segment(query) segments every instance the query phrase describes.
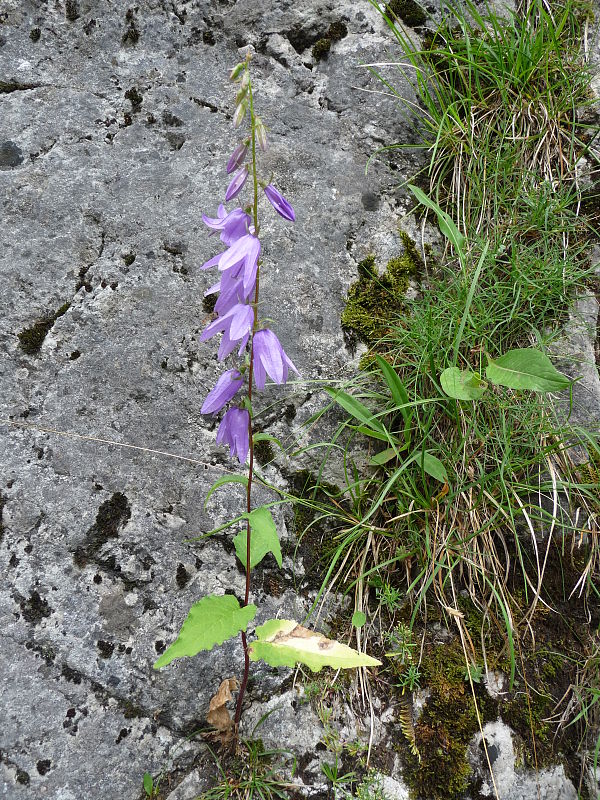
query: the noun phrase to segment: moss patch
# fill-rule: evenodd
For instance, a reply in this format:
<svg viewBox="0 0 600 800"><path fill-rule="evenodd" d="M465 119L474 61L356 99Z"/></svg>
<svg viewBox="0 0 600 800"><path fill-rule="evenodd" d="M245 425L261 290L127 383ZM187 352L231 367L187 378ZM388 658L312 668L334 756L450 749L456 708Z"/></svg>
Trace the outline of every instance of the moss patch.
<svg viewBox="0 0 600 800"><path fill-rule="evenodd" d="M330 50L333 43L346 37L348 33L346 25L343 22L339 21L331 24L325 36L319 39L314 45L312 49L312 53L313 57L317 62L326 57Z"/></svg>
<svg viewBox="0 0 600 800"><path fill-rule="evenodd" d="M39 320L29 327L18 333L18 337L21 348L27 355L33 355L39 352L46 337L49 332L58 318L64 315L70 307L70 302L66 302L53 314Z"/></svg>
<svg viewBox="0 0 600 800"><path fill-rule="evenodd" d="M427 15L423 8L414 0L392 0L386 6L385 12L387 16L392 18L396 17L400 19L407 25L414 28L424 25L427 19Z"/></svg>
<svg viewBox="0 0 600 800"><path fill-rule="evenodd" d="M414 242L403 232L401 236L404 246L404 254L389 260L383 275L378 275L374 255L367 256L358 266L359 278L349 289L344 309L341 316L341 323L348 347L353 350L359 341L372 348L384 338L389 331L390 324L401 315L405 308L404 298L409 285L410 278L418 274L422 265Z"/></svg>

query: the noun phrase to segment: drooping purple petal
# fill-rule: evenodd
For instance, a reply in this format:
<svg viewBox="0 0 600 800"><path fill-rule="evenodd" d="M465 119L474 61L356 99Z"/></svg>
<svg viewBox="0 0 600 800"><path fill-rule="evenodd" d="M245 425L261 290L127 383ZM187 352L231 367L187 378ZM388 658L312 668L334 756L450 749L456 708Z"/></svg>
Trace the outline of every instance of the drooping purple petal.
<svg viewBox="0 0 600 800"><path fill-rule="evenodd" d="M280 216L289 221L295 221L295 214L294 210L290 204L271 183L264 188L265 195L270 203Z"/></svg>
<svg viewBox="0 0 600 800"><path fill-rule="evenodd" d="M246 347L250 336L249 332L244 335L239 341L231 339L227 330L225 330L222 337L217 356L219 361L222 361L230 355L239 343L239 348L238 353L240 356Z"/></svg>
<svg viewBox="0 0 600 800"><path fill-rule="evenodd" d="M235 149L229 158L226 169L228 175L230 174L235 170L239 168L243 162L245 158L248 147L247 143L240 143Z"/></svg>
<svg viewBox="0 0 600 800"><path fill-rule="evenodd" d="M214 413L220 411L235 395L242 385L243 381L240 374L237 370L233 369L227 371L221 375L213 389L208 394L201 409L202 414Z"/></svg>
<svg viewBox="0 0 600 800"><path fill-rule="evenodd" d="M299 374L296 368L283 349L276 335L269 329L263 329L256 332L253 340L254 374L256 384L259 389L264 389L267 374L277 384L286 383L288 376L288 372L290 368Z"/></svg>
<svg viewBox="0 0 600 800"><path fill-rule="evenodd" d="M235 241L225 252L220 255L219 262L219 270L224 271L242 263L245 257L250 244L251 235L246 234Z"/></svg>
<svg viewBox="0 0 600 800"><path fill-rule="evenodd" d="M260 241L255 237L251 237L252 241L248 248L244 262L244 271L243 284L244 292L248 297L252 291L256 281L258 266L258 260L260 255L261 249Z"/></svg>
<svg viewBox="0 0 600 800"><path fill-rule="evenodd" d="M251 217L244 212L242 208L238 207L227 213L222 203L218 210L218 215L215 219L203 214L202 219L212 233L221 231L221 240L226 246L230 246L243 235L247 234L251 226Z"/></svg>
<svg viewBox="0 0 600 800"><path fill-rule="evenodd" d="M214 309L218 314L222 315L234 305L237 303L245 303L249 298L254 289L254 284L251 285L249 293L245 291L241 277L241 266L235 266L222 273L219 285L220 295L215 305Z"/></svg>
<svg viewBox="0 0 600 800"><path fill-rule="evenodd" d="M258 239L251 234L246 234L233 243L228 250L221 254L219 261L219 270L223 271L228 269L243 262L249 264L248 269L250 270L252 261L257 262L260 251L260 244Z"/></svg>
<svg viewBox="0 0 600 800"><path fill-rule="evenodd" d="M230 457L237 456L241 464L245 463L248 455L249 447L249 414L247 410L235 407L228 410L224 416L219 428L216 439L218 444L227 444L230 448Z"/></svg>
<svg viewBox="0 0 600 800"><path fill-rule="evenodd" d="M254 323L254 312L252 307L244 304L238 303L231 307L227 312L213 320L204 330L200 336L200 341L206 341L217 333L226 331L229 337L232 341L236 342L251 331Z"/></svg>
<svg viewBox="0 0 600 800"><path fill-rule="evenodd" d="M249 172L247 166L245 166L235 174L228 187L225 194L225 199L227 202L235 198L241 191L248 177Z"/></svg>
<svg viewBox="0 0 600 800"><path fill-rule="evenodd" d="M218 265L220 259L223 253L219 253L201 265L200 269L205 270Z"/></svg>
<svg viewBox="0 0 600 800"><path fill-rule="evenodd" d="M251 226L251 217L240 208L235 208L228 216L224 223L220 239L226 246L230 246L241 237L247 234Z"/></svg>

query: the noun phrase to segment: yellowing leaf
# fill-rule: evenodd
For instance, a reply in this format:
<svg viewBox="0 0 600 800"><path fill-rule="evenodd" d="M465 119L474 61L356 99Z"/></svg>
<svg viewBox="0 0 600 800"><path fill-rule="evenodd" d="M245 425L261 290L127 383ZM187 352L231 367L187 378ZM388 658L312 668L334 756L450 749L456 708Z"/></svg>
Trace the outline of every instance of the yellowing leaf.
<svg viewBox="0 0 600 800"><path fill-rule="evenodd" d="M240 607L238 600L230 595L217 596L208 595L192 606L176 640L154 664L154 669L158 669L171 663L174 659L194 655L203 650L211 650L215 644L221 644L241 631L245 631L249 622L254 618L257 610L255 605Z"/></svg>
<svg viewBox="0 0 600 800"><path fill-rule="evenodd" d="M255 568L269 552L273 554L278 565L282 567L282 555L276 527L269 509L263 506L252 511L247 517L250 522L251 531L250 554L250 569ZM247 531L243 531L234 537L234 544L237 556L245 567L247 558Z"/></svg>
<svg viewBox="0 0 600 800"><path fill-rule="evenodd" d="M307 665L314 673L326 666L337 668L354 668L362 666L379 666L381 662L365 654L360 653L345 645L309 630L293 621L285 620L271 620L256 629L258 639L250 644L249 651L250 659L254 661L261 659L272 666L287 666L292 667L299 663Z"/></svg>

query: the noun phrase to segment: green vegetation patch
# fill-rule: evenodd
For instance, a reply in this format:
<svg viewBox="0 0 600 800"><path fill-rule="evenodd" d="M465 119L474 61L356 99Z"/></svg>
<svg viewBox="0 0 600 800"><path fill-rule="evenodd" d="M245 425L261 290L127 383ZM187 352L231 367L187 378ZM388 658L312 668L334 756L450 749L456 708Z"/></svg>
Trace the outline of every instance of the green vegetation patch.
<svg viewBox="0 0 600 800"><path fill-rule="evenodd" d="M397 320L405 308L405 297L411 277L417 276L422 268L422 262L416 250L415 244L405 233L401 233L405 250L403 254L390 260L381 276L378 273L374 256L370 255L358 264L359 279L350 286L341 319L342 328L348 345L352 350L359 341L372 347L389 333L390 321Z"/></svg>
<svg viewBox="0 0 600 800"><path fill-rule="evenodd" d="M18 337L21 348L27 355L34 355L39 352L47 335L52 328L57 319L64 315L70 307L70 302L66 302L54 313L37 321L31 326L18 333Z"/></svg>

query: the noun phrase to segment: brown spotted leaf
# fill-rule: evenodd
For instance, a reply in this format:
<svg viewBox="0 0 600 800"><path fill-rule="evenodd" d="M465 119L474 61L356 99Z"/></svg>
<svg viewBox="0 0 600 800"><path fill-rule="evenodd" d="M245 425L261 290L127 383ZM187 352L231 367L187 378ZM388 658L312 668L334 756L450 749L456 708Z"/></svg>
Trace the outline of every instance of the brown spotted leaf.
<svg viewBox="0 0 600 800"><path fill-rule="evenodd" d="M337 668L353 668L363 666L379 666L381 662L334 640L329 639L318 633L307 629L293 621L285 620L271 620L256 629L258 639L249 646L250 659L254 661L261 659L272 666L294 666L300 662L306 665L316 673L326 666Z"/></svg>

